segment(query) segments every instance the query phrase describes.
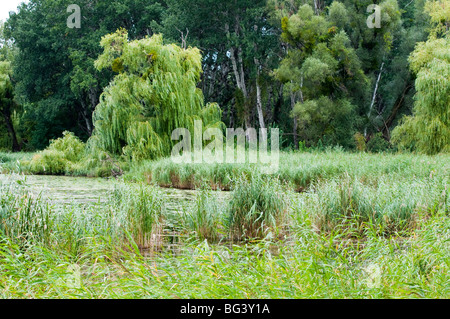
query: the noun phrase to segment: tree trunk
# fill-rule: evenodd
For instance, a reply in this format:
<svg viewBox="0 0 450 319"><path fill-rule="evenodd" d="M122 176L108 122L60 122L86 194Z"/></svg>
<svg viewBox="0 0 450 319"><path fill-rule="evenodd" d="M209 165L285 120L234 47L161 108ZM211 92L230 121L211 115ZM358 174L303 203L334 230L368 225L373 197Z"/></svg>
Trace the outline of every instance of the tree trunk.
<svg viewBox="0 0 450 319"><path fill-rule="evenodd" d="M234 74L237 88L242 92L244 99L244 104L247 104L248 94L245 82L245 75L244 71L242 53L242 49L239 45L237 49L235 47L231 46L229 50L230 52L230 57L232 64ZM244 120L245 128L247 129L251 128L251 123L249 114L248 109L244 111L246 114ZM239 33L239 18L240 17L236 16L236 21L235 30L237 36ZM227 22L225 25L225 30L228 40L231 37L229 29L229 25ZM247 140L252 141L254 137L247 135Z"/></svg>
<svg viewBox="0 0 450 319"><path fill-rule="evenodd" d="M85 123L86 132L87 132L90 137L92 134L93 129L92 126L92 120L89 118L88 113L88 109L86 103L82 100L80 100L81 104L81 115Z"/></svg>
<svg viewBox="0 0 450 319"><path fill-rule="evenodd" d="M273 84L269 84L267 88L268 92L267 93L268 95L266 107L266 110L268 110L268 116L266 117L266 121L269 123L273 123L272 111L271 113L270 110L272 110L272 106L274 102L273 93Z"/></svg>
<svg viewBox="0 0 450 319"><path fill-rule="evenodd" d="M389 129L396 117L398 112L400 109L404 101L404 99L406 95L412 87L411 85L407 85L403 91L401 96L397 99L389 117L388 117L382 130L383 136L388 140L390 140L390 134Z"/></svg>
<svg viewBox="0 0 450 319"><path fill-rule="evenodd" d="M212 76L211 76L209 88L208 93L208 98L211 98L213 94L214 90L215 82L216 80L217 68L216 66L212 72Z"/></svg>
<svg viewBox="0 0 450 319"><path fill-rule="evenodd" d="M278 123L279 121L279 117L283 101L283 94L284 84L281 84L280 87L278 94L278 96L276 102L274 103L273 114L273 121L274 123Z"/></svg>
<svg viewBox="0 0 450 319"><path fill-rule="evenodd" d="M298 142L298 138L297 134L298 124L297 118L298 117L294 116L293 125L293 132L294 144L294 148L297 149L299 148ZM291 104L291 110L293 110L295 106L296 103L295 98L295 93L294 93L291 88L290 96Z"/></svg>
<svg viewBox="0 0 450 319"><path fill-rule="evenodd" d="M7 129L12 141L12 151L15 152L19 152L21 149L20 145L19 145L12 121L10 112L10 108L8 107L7 109L2 111L2 112Z"/></svg>
<svg viewBox="0 0 450 319"><path fill-rule="evenodd" d="M262 108L261 89L259 84L260 68L260 64L258 59L254 57L254 61L257 68L257 76L255 81L256 87L257 99L256 103L259 123L261 129L265 129L265 126L263 112ZM261 132L264 132L262 138L267 140L267 136L264 131Z"/></svg>
<svg viewBox="0 0 450 319"><path fill-rule="evenodd" d="M320 1L321 0L313 0L314 4L314 11L316 15L320 15L322 9L321 6L322 8Z"/></svg>
<svg viewBox="0 0 450 319"><path fill-rule="evenodd" d="M238 54L240 73L240 78L241 82L240 87L243 92L245 98L247 99L248 97L248 95L245 80L245 76L243 64L242 51L242 49L239 45L237 53Z"/></svg>
<svg viewBox="0 0 450 319"><path fill-rule="evenodd" d="M380 80L381 80L381 76L384 65L384 62L382 62L377 80L375 86L371 103L367 116L368 114L368 119L370 122L370 118L372 111L373 107L375 103L376 96ZM367 137L367 125L364 131L364 136Z"/></svg>

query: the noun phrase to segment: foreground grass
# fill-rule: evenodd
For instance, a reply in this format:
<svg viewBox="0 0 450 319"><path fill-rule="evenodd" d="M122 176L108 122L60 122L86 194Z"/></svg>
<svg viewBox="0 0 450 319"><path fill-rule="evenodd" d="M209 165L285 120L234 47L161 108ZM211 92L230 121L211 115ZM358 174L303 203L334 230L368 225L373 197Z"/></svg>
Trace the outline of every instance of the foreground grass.
<svg viewBox="0 0 450 319"><path fill-rule="evenodd" d="M164 199L153 186L120 184L107 203L91 206L70 206L59 208L28 194L24 183L2 184L0 190L1 239L0 244L0 297L5 298L448 298L450 294L450 231L448 179L434 176L411 177L405 186L399 181L382 178L375 185L347 177L314 184L302 195L285 189L288 216L278 219L284 224L267 230L262 236L233 242L227 239L231 230L230 217L241 212L233 207L245 207L254 200L249 212L269 210L273 213L286 205L279 203L264 206L267 200L277 201L274 197L259 191L275 181L250 180L247 194L242 192L241 180L224 205L215 201L214 192L206 189L199 194L193 206L185 207L186 216L180 219L164 210ZM175 249L161 244L158 236L166 229L175 230L182 239ZM381 219L360 218L374 207ZM406 228L395 228L401 220L415 220ZM288 229L276 238L276 230Z"/></svg>
<svg viewBox="0 0 450 319"><path fill-rule="evenodd" d="M411 238L401 242L391 239L370 236L359 249L340 241L338 236L321 237L306 230L287 245L281 241L275 245L265 241L245 246L213 247L203 244L185 246L180 256L175 257L170 254L163 254L150 259L143 257L136 252L120 251L120 258L117 251L112 250L110 242L99 239L90 243L83 254L75 258L70 254L37 246L28 247L25 251L7 242L2 242L0 250L0 297L5 298L448 298L450 291L449 219L433 218Z"/></svg>

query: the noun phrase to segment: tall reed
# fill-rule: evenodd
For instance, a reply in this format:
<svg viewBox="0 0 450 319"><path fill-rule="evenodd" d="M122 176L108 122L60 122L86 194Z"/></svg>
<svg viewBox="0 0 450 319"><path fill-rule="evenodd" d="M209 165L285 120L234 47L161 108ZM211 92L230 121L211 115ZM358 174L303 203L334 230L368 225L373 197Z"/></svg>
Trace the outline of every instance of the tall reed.
<svg viewBox="0 0 450 319"><path fill-rule="evenodd" d="M153 186L149 185L145 185L119 184L115 189L113 195L113 201L123 219L125 231L131 235L133 239L140 249L146 249L155 250L162 245L163 220L165 213L165 206L164 199L160 190Z"/></svg>
<svg viewBox="0 0 450 319"><path fill-rule="evenodd" d="M248 178L244 176L238 179L233 189L228 207L228 226L232 238L237 239L265 238L269 231L275 236L282 236L282 228L287 216L289 206L286 194L282 190L280 182L274 178L266 178L261 175L257 174Z"/></svg>
<svg viewBox="0 0 450 319"><path fill-rule="evenodd" d="M2 234L16 243L23 245L30 243L50 244L51 234L53 228L53 221L51 217L52 210L48 202L42 201L40 196L35 196L27 191L23 186L21 181L8 184L4 183L0 183L0 230Z"/></svg>
<svg viewBox="0 0 450 319"><path fill-rule="evenodd" d="M438 212L449 213L448 181L442 178L428 179L413 179L407 182L401 182L393 181L388 178L382 178L374 184L364 184L358 179L347 176L346 178L329 180L317 184L314 188L315 194L310 195L309 200L303 201L303 209L309 213L316 228L323 232L329 232L341 228L353 231L353 235L360 236L370 227L375 227L380 235L388 235L396 233L406 234L413 229L420 226L417 222L420 216L430 216Z"/></svg>
<svg viewBox="0 0 450 319"><path fill-rule="evenodd" d="M195 201L182 215L182 223L184 228L194 233L198 240L207 240L211 242L217 242L220 238L223 231L223 219L224 217L223 206L217 199L217 195L206 186L203 186L198 192L196 196Z"/></svg>

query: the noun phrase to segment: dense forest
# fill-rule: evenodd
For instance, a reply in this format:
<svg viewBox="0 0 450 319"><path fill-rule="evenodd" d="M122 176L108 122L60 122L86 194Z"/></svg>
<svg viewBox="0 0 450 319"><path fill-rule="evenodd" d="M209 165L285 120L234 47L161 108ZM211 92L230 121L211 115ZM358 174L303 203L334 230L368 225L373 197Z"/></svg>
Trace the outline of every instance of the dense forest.
<svg viewBox="0 0 450 319"><path fill-rule="evenodd" d="M449 43L450 1L400 0L371 1L289 0L218 1L206 0L77 0L81 13L81 28L67 28L68 7L74 0L30 0L28 4L22 4L1 27L0 76L0 150L33 151L45 148L65 131L71 131L83 141L93 140L109 153L125 153L137 158L152 158L167 154L165 145L172 128L188 126L193 117L199 116L210 125L232 127L279 128L284 149L317 148L339 145L350 150L385 151L395 149L405 149L433 154L448 150L450 142L449 110L450 72L450 47ZM371 10L367 8L374 3L380 6L380 27L370 27ZM144 146L139 137L145 137Z"/></svg>

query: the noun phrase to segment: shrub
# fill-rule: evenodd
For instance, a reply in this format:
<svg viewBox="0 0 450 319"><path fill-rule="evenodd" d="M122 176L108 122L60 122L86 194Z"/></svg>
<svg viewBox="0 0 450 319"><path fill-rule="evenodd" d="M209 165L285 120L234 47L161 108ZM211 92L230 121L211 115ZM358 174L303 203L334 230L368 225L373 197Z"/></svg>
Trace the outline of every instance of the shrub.
<svg viewBox="0 0 450 319"><path fill-rule="evenodd" d="M49 147L46 149L57 151L63 153L65 159L71 162L78 162L83 158L85 150L85 144L77 137L73 133L68 131L63 131L63 137L51 141Z"/></svg>
<svg viewBox="0 0 450 319"><path fill-rule="evenodd" d="M70 162L65 159L63 153L59 151L51 150L46 150L33 156L29 166L30 170L35 174L47 174L52 175L65 174L66 170L70 166Z"/></svg>
<svg viewBox="0 0 450 319"><path fill-rule="evenodd" d="M33 157L29 164L30 171L36 174L51 174L55 175L62 174L71 174L74 170L74 165L83 159L85 152L85 144L76 137L73 133L67 131L63 132L63 137L51 141L49 146L44 151L40 152Z"/></svg>
<svg viewBox="0 0 450 319"><path fill-rule="evenodd" d="M377 133L368 141L367 146L368 151L373 152L380 152L385 151L390 149L391 147L390 143L384 139L382 133L380 132L378 133Z"/></svg>
<svg viewBox="0 0 450 319"><path fill-rule="evenodd" d="M356 132L354 136L356 147L358 151L362 152L366 150L366 144L365 140L364 135L359 132Z"/></svg>

